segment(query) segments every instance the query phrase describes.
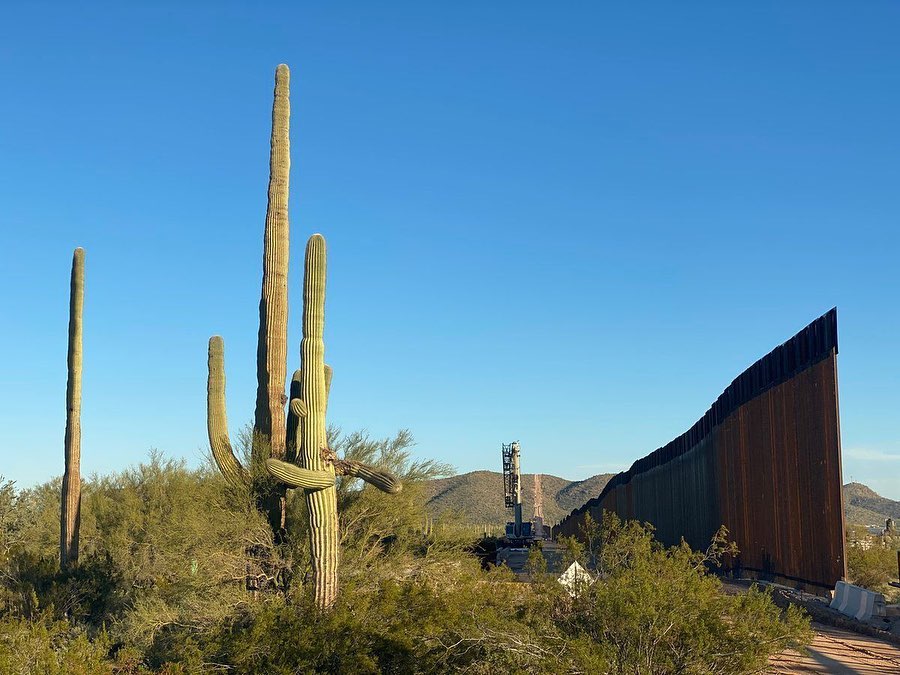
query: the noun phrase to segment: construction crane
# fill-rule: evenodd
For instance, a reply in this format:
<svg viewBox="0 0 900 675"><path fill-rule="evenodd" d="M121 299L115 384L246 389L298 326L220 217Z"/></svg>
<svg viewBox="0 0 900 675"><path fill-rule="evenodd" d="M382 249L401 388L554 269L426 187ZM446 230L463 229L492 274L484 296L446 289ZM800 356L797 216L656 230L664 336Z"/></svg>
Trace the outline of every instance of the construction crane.
<svg viewBox="0 0 900 675"><path fill-rule="evenodd" d="M507 526L507 535L518 539L523 537L522 506L521 489L519 444L517 440L511 443L502 445L503 474L505 498L505 507L514 509L514 521L511 533L508 522Z"/></svg>
<svg viewBox="0 0 900 675"><path fill-rule="evenodd" d="M502 444L503 475L505 506L514 510L514 518L512 522L507 522L505 536L498 542L496 554L496 564L505 565L515 572L523 574L529 554L529 549L535 546L541 546L542 555L551 550L555 551L555 545L547 540L546 531L543 520L542 478L540 474L534 475L534 520L523 522L523 507L520 465L520 449L518 440L507 444Z"/></svg>

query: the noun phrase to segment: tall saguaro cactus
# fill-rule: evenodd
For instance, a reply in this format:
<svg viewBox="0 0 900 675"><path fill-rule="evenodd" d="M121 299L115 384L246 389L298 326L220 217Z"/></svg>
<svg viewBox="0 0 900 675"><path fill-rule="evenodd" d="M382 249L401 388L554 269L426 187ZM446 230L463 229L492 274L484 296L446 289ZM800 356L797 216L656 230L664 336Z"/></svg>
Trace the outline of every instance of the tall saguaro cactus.
<svg viewBox="0 0 900 675"><path fill-rule="evenodd" d="M334 483L336 474L361 478L388 493L398 493L402 486L396 476L351 460L339 460L327 446L326 425L327 399L330 387L331 370L324 362L324 320L326 265L325 239L317 233L308 240L306 251L303 287L303 331L301 345L301 369L294 375L289 421L294 426L288 437L294 441L293 454L297 457L299 466L273 458L266 461L268 472L289 487L304 489L309 519L309 532L316 603L323 608L331 606L336 598L338 587L337 575L339 554L337 498Z"/></svg>
<svg viewBox="0 0 900 675"><path fill-rule="evenodd" d="M276 67L270 143L270 174L264 236L263 268L257 353L257 392L252 441L252 455L259 470L255 476L240 464L234 455L228 435L225 396L224 343L221 337L215 335L209 342L208 418L209 439L214 458L226 479L233 484L245 482L251 485L257 504L266 514L278 541L283 537L285 511L284 490L279 491L269 480L257 480L267 475L261 469L262 461L270 456L285 457L285 393L287 337L287 285L289 261L289 232L288 209L290 155L289 127L290 115L289 91L290 71L286 64Z"/></svg>
<svg viewBox="0 0 900 675"><path fill-rule="evenodd" d="M276 70L270 149L270 174L268 190L268 202L265 225L262 288L259 310L260 317L257 360L258 385L255 418L255 433L258 442L268 443L272 457L285 457L285 423L284 404L286 368L287 319L288 315L287 294L289 255L289 229L288 210L290 155L290 109L289 92L290 70L282 63Z"/></svg>
<svg viewBox="0 0 900 675"><path fill-rule="evenodd" d="M63 568L76 563L78 559L81 496L80 462L81 448L81 412L83 344L82 319L84 294L84 267L85 253L83 247L74 250L71 274L67 364L68 372L66 397L65 466L61 496L60 561Z"/></svg>

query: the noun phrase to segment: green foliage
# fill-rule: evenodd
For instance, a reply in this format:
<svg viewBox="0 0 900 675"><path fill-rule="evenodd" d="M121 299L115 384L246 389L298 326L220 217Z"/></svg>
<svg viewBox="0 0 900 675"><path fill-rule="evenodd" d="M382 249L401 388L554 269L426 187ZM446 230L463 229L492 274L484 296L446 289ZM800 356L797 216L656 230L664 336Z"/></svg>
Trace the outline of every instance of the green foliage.
<svg viewBox="0 0 900 675"><path fill-rule="evenodd" d="M635 523L622 524L611 517L598 530L597 556L605 577L572 599L551 576L533 584L518 583L503 567L484 574L471 557L447 558L411 575L358 577L343 582L346 591L329 613L320 613L305 588L293 595L243 607L215 629L201 633L176 627L159 635L151 651L151 665L161 667L171 658L193 670L203 663L227 663L240 672L442 673L447 672L491 673L505 670L525 673L572 672L639 673L749 673L763 670L771 653L803 645L809 638L808 622L796 608L783 613L757 588L738 596L723 595L719 581L705 569L729 548L719 535L707 552L694 552L684 546L665 549L655 542L649 529Z"/></svg>
<svg viewBox="0 0 900 675"><path fill-rule="evenodd" d="M374 583L349 583L330 612L318 612L313 598L305 593L287 600L275 598L240 611L217 630L193 637L176 630L161 637L151 652L151 665L162 666L172 655L191 670L206 662L227 663L239 672L292 673L298 672L345 673L433 673L454 672L493 673L500 669L518 672L554 672L565 645L548 620L551 596L525 592L529 588L516 583L503 571L485 574L470 560L443 567L439 577L417 576L401 580L382 579Z"/></svg>
<svg viewBox="0 0 900 675"><path fill-rule="evenodd" d="M848 559L848 578L851 583L885 594L886 598L891 602L900 596L896 588L890 586L888 582L897 580L898 570L897 550L900 546L900 539L887 537L873 537L869 548L851 544L847 547Z"/></svg>
<svg viewBox="0 0 900 675"><path fill-rule="evenodd" d="M110 555L92 552L80 559L77 563L60 570L57 557L38 556L26 550L19 550L8 558L5 568L5 582L2 589L3 613L33 619L42 616L51 616L55 619L66 619L79 622L93 622L99 625L112 620L121 606L121 574Z"/></svg>
<svg viewBox="0 0 900 675"><path fill-rule="evenodd" d="M9 481L0 476L0 562L4 562L12 549L22 542L26 525L26 517L25 510L20 507L13 480Z"/></svg>
<svg viewBox="0 0 900 675"><path fill-rule="evenodd" d="M574 562L584 565L586 561L585 549L584 545L579 539L574 536L558 536L557 543L562 556L562 569L568 568Z"/></svg>
<svg viewBox="0 0 900 675"><path fill-rule="evenodd" d="M275 578L284 563L272 546L271 532L262 517L250 504L248 494L234 494L209 468L190 470L181 462L163 459L158 453L151 453L149 461L119 473L86 481L82 497L81 556L79 563L62 573L58 571L59 493L57 480L19 493L16 505L26 526L7 554L0 585L1 609L10 615L30 617L45 609L55 618L86 623L92 631L107 625L114 639L141 647L149 643L156 631L171 623L209 624L221 619L234 605L246 601L244 585L248 562L247 550L254 547L262 553L251 562L250 573Z"/></svg>
<svg viewBox="0 0 900 675"><path fill-rule="evenodd" d="M543 548L540 542L538 542L528 550L529 551L525 566L526 571L532 580L536 580L548 572L548 564L543 552Z"/></svg>
<svg viewBox="0 0 900 675"><path fill-rule="evenodd" d="M766 594L754 587L748 594L724 596L719 579L707 573L707 567L716 565L724 553L731 552L723 527L705 552L695 552L684 544L666 550L652 538L652 528L633 521L623 523L607 512L601 525L593 528L592 546L601 580L573 599L571 608L561 616L567 632L571 634L582 659L600 672L750 673L763 669L771 653L803 645L809 639L808 622L799 610L791 608L783 615Z"/></svg>
<svg viewBox="0 0 900 675"><path fill-rule="evenodd" d="M422 527L425 519L421 480L449 470L446 466L416 462L411 455L412 440L407 432L386 440L331 432L331 443L345 455L397 473L407 484L399 495L387 495L358 480L343 476L337 485L342 519L340 583L345 590L329 613L318 611L311 588L304 499L292 498L288 505L289 526L296 534L288 545L274 546L270 529L247 491L227 487L214 466L193 470L155 454L137 468L85 482L80 563L62 574L57 565L59 491L55 482L17 493L0 485L0 531L5 538L0 584L0 673L200 673L221 668L239 672L445 673L645 672L740 673L757 670L770 653L805 641L805 622L794 609L783 615L762 591L729 598L707 569L726 548L722 532L707 552L661 548L648 527L607 518L603 523L588 522L581 541L563 540L568 557L596 567L601 578L573 599L544 568L536 548L529 562L535 583L521 583L505 568L485 572L470 550L472 537L452 528ZM247 592L248 566L256 591Z"/></svg>
<svg viewBox="0 0 900 675"><path fill-rule="evenodd" d="M54 619L45 613L30 620L10 617L0 618L0 672L11 675L97 675L113 673L112 662L107 659L109 641L104 634L91 641L84 631L74 627L67 621Z"/></svg>

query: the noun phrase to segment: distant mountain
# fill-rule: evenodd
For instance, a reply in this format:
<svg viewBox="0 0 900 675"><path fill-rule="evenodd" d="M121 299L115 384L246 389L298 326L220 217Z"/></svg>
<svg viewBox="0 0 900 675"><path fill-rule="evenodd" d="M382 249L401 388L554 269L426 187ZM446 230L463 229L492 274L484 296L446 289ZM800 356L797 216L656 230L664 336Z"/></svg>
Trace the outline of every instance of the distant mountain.
<svg viewBox="0 0 900 675"><path fill-rule="evenodd" d="M502 473L488 471L475 471L429 482L425 487L429 514L434 518L446 513L456 513L462 522L474 524L501 524L512 518L512 511L504 507ZM546 523L554 524L592 498L598 496L613 474L599 474L582 481L570 481L553 475L542 474L543 509ZM883 497L861 483L848 483L843 489L847 525L884 525L886 517L891 517L900 524L900 502ZM533 515L534 493L534 474L523 474L522 479L524 510L524 518L529 521Z"/></svg>
<svg viewBox="0 0 900 675"><path fill-rule="evenodd" d="M880 496L864 484L854 482L844 485L843 490L845 509L845 517L847 524L858 525L873 525L884 526L886 518L891 517L900 525L900 501L896 501Z"/></svg>
<svg viewBox="0 0 900 675"><path fill-rule="evenodd" d="M431 516L436 517L447 512L457 514L462 522L477 524L502 524L512 518L512 509L505 509L502 473L488 471L476 471L468 473L431 481L426 486L427 507ZM613 474L600 474L582 481L571 481L548 474L542 474L543 511L546 524L554 524L572 511L600 493ZM522 474L522 487L525 521L533 517L534 493L534 474Z"/></svg>

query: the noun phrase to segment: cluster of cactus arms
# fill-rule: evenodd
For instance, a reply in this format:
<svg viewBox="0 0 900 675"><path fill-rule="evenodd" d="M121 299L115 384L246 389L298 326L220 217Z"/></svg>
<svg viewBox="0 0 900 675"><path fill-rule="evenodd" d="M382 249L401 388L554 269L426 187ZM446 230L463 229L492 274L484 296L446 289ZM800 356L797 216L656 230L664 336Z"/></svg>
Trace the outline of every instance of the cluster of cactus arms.
<svg viewBox="0 0 900 675"><path fill-rule="evenodd" d="M303 285L303 329L301 345L301 365L292 378L287 417L285 422L285 390L287 326L287 280L289 249L287 214L289 157L288 134L289 104L288 99L289 71L286 65L279 65L276 74L270 168L269 203L266 220L264 266L258 349L258 389L252 453L254 460L249 470L235 457L228 433L225 397L224 344L222 338L214 335L209 341L208 382L208 432L213 457L226 480L233 485L250 485L261 508L266 510L277 539L284 536L284 496L286 488L303 488L308 509L313 576L317 604L324 609L332 605L336 597L339 548L336 476L357 477L388 493L400 492L401 483L394 475L348 459L338 459L326 442L326 410L332 371L324 362L325 240L320 234L313 235L307 243ZM268 478L254 474L263 465Z"/></svg>
<svg viewBox="0 0 900 675"><path fill-rule="evenodd" d="M80 463L81 447L81 425L80 421L82 390L82 318L84 295L84 267L85 253L83 248L76 248L73 255L70 291L70 311L68 337L68 371L66 401L66 423L64 447L65 465L61 494L60 563L63 568L76 563L78 559L81 495Z"/></svg>

